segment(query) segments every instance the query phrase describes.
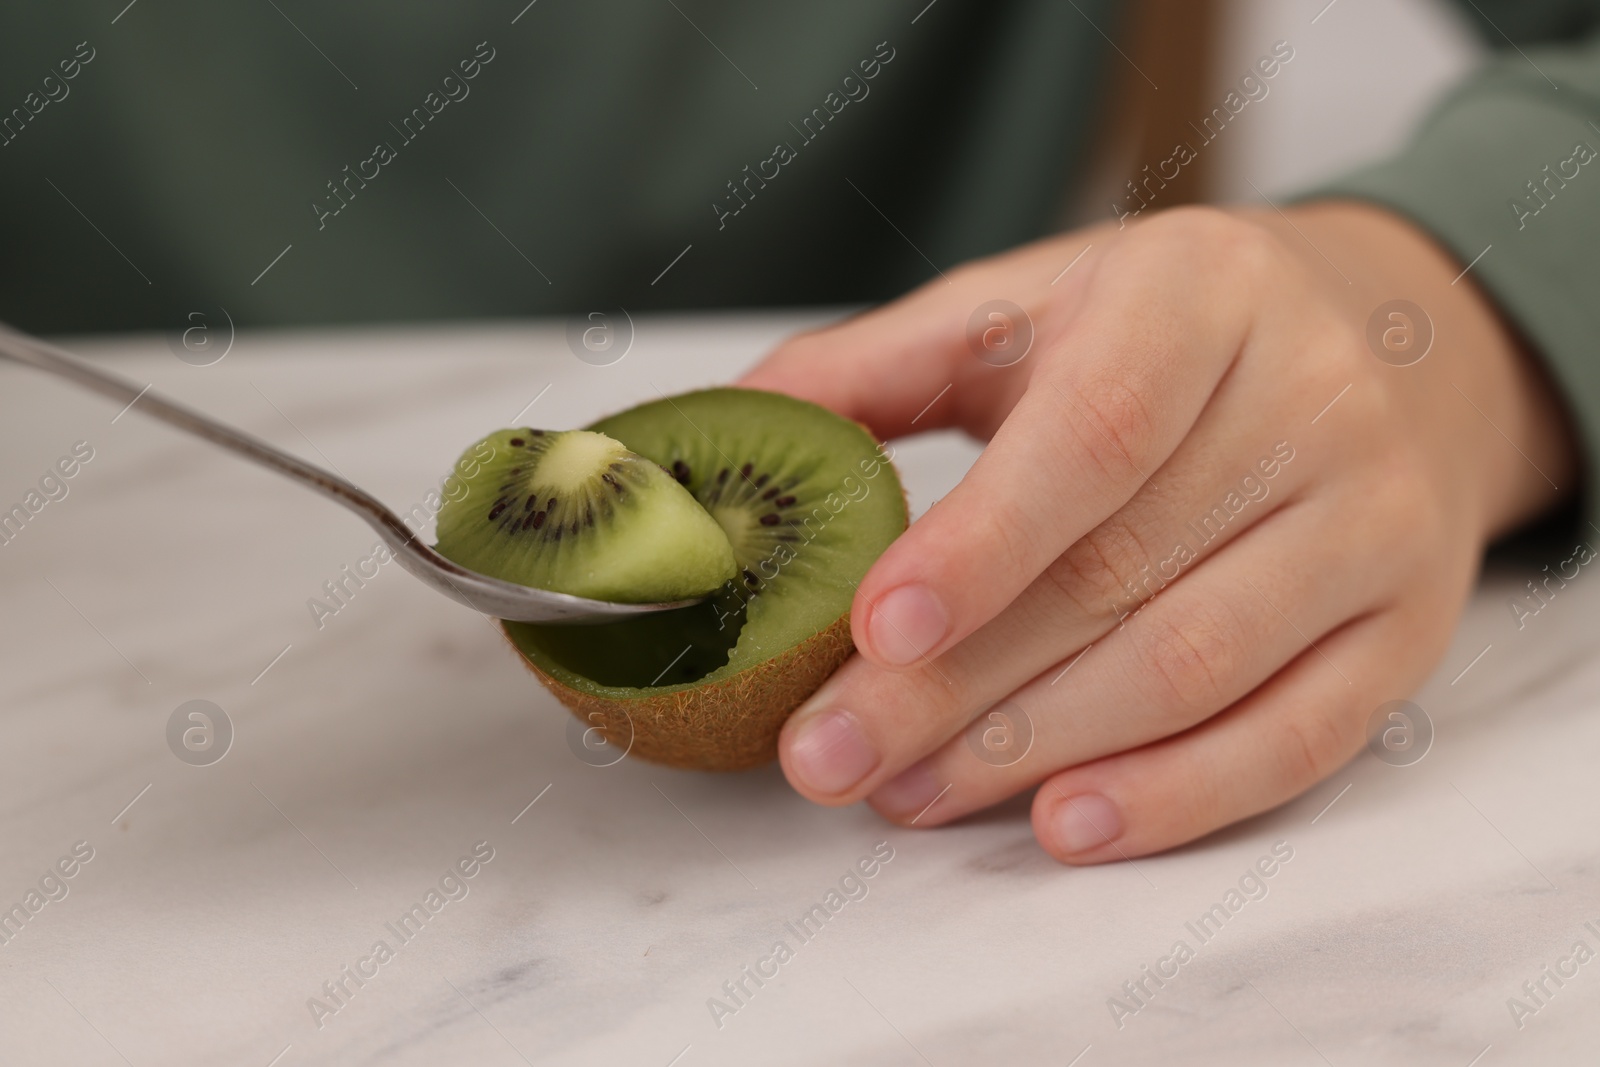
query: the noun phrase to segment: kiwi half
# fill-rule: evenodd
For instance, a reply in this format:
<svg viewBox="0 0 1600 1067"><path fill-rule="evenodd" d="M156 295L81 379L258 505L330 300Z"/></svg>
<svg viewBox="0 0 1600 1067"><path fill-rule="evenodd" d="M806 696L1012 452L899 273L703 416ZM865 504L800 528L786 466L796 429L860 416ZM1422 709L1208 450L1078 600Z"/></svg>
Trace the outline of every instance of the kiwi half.
<svg viewBox="0 0 1600 1067"><path fill-rule="evenodd" d="M508 638L534 672L585 724L601 730L609 741L644 759L686 768L733 771L773 760L781 724L852 652L848 615L856 586L879 555L907 527L907 504L887 448L862 427L813 404L778 394L738 389L712 389L651 402L602 420L590 428L660 466L720 528L730 546L738 574L709 600L692 607L601 625L543 625L503 622Z"/></svg>

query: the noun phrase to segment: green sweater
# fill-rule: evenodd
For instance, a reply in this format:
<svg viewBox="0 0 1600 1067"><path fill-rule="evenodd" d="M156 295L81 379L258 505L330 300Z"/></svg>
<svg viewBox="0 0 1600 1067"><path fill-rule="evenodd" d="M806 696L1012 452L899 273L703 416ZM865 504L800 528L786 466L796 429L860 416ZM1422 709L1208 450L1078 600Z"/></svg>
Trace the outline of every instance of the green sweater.
<svg viewBox="0 0 1600 1067"><path fill-rule="evenodd" d="M222 305L239 325L559 314L621 304L631 310L865 302L888 298L956 263L1049 233L1084 159L1121 6L1113 0L1003 0L886 6L839 0L786 5L704 0L484 0L452 4L89 0L7 6L0 26L0 319L40 332L175 328L194 307ZM1453 251L1544 356L1563 385L1594 456L1600 456L1600 361L1591 350L1600 314L1600 0L1465 0L1499 58L1446 99L1399 157L1331 184L1318 192L1376 200L1417 221Z"/></svg>
<svg viewBox="0 0 1600 1067"><path fill-rule="evenodd" d="M888 299L955 262L1033 239L1052 226L1067 175L1079 169L1107 48L1087 19L1115 31L1114 0L1009 0L984 6L943 0L918 19L902 5L821 0L796 5L703 0L478 0L470 3L150 0L9 4L0 16L0 116L20 111L0 135L0 318L40 332L172 327L191 305L222 304L240 325L571 313L612 305L641 309L846 303Z"/></svg>
<svg viewBox="0 0 1600 1067"><path fill-rule="evenodd" d="M1545 361L1566 398L1588 457L1584 503L1592 518L1600 518L1600 316L1600 34L1600 0L1568 0L1564 3L1478 0L1473 12L1503 48L1495 60L1438 106L1400 156L1328 184L1313 195L1351 196L1376 202L1410 218L1448 247Z"/></svg>

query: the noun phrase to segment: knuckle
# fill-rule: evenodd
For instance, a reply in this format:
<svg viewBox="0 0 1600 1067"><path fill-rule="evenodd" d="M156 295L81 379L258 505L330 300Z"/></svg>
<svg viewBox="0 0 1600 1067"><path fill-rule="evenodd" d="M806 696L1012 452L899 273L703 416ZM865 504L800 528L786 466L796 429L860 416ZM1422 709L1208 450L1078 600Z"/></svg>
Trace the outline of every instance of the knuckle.
<svg viewBox="0 0 1600 1067"><path fill-rule="evenodd" d="M1352 743L1353 732L1343 719L1323 709L1312 709L1309 714L1285 718L1283 725L1283 736L1278 749L1282 772L1289 783L1307 784L1321 779L1342 763L1354 749Z"/></svg>
<svg viewBox="0 0 1600 1067"><path fill-rule="evenodd" d="M1144 545L1130 524L1118 515L1110 518L1073 545L1046 568L1045 577L1085 615L1097 615L1105 605L1125 598L1124 580L1137 572L1149 560Z"/></svg>
<svg viewBox="0 0 1600 1067"><path fill-rule="evenodd" d="M1169 712L1184 725L1189 725L1196 717L1211 714L1229 703L1230 681L1240 672L1247 655L1236 620L1222 608L1189 606L1179 619L1153 615L1144 628L1137 649L1143 673L1153 687L1156 709Z"/></svg>
<svg viewBox="0 0 1600 1067"><path fill-rule="evenodd" d="M1215 208L1190 206L1166 213L1161 234L1166 240L1178 243L1184 250L1232 279L1263 279L1280 276L1287 257L1278 239L1263 226L1227 211Z"/></svg>
<svg viewBox="0 0 1600 1067"><path fill-rule="evenodd" d="M1415 446L1400 444L1387 449L1382 461L1382 470L1365 491L1370 503L1364 514L1353 519L1367 527L1359 532L1375 539L1392 540L1392 530L1405 529L1408 535L1396 546L1398 559L1430 554L1437 545L1449 543L1450 531L1458 525L1451 517L1439 488L1441 480L1434 472L1428 459Z"/></svg>
<svg viewBox="0 0 1600 1067"><path fill-rule="evenodd" d="M1089 428L1081 433L1083 446L1094 462L1108 478L1123 480L1131 473L1130 464L1142 467L1148 463L1144 456L1157 432L1155 413L1128 381L1116 376L1107 376L1078 386L1077 404Z"/></svg>
<svg viewBox="0 0 1600 1067"><path fill-rule="evenodd" d="M888 759L910 762L946 740L951 731L964 722L975 699L973 674L948 664L940 669L926 663L904 673L882 671L856 656L840 672L845 678L829 682L829 705L855 710L863 726Z"/></svg>
<svg viewBox="0 0 1600 1067"><path fill-rule="evenodd" d="M1239 221L1224 236L1217 252L1231 276L1258 282L1280 279L1292 261L1278 238L1257 224Z"/></svg>
<svg viewBox="0 0 1600 1067"><path fill-rule="evenodd" d="M1225 791L1223 777L1200 768L1190 767L1187 772L1179 795L1185 804L1192 835L1197 836L1223 825L1238 816L1229 811L1231 797Z"/></svg>
<svg viewBox="0 0 1600 1067"><path fill-rule="evenodd" d="M1029 534L1031 527L1027 517L1013 506L998 505L986 513L987 536L982 542L997 549L1001 559L1000 574L1023 575L1034 573L1038 567L1036 538Z"/></svg>
<svg viewBox="0 0 1600 1067"><path fill-rule="evenodd" d="M1350 384L1350 393L1339 400L1340 409L1356 408L1366 413L1363 422L1380 423L1384 415L1401 420L1405 417L1388 389L1384 388L1383 364L1375 358L1364 335L1338 314L1318 313L1308 322L1304 343L1296 360L1305 370L1307 383L1329 398Z"/></svg>
<svg viewBox="0 0 1600 1067"><path fill-rule="evenodd" d="M1329 353L1329 358L1318 361L1330 365L1337 365L1340 373L1348 375L1353 365L1372 378L1378 377L1378 367L1374 366L1373 355L1366 342L1365 336L1339 315L1329 314L1320 316L1313 328L1313 338L1320 338L1322 343L1317 347ZM1372 395L1376 397L1384 395L1381 391L1371 390Z"/></svg>
<svg viewBox="0 0 1600 1067"><path fill-rule="evenodd" d="M1148 224L1147 228L1151 233L1165 238L1204 243L1241 225L1240 220L1228 211L1208 205L1186 205L1158 213Z"/></svg>
<svg viewBox="0 0 1600 1067"><path fill-rule="evenodd" d="M908 675L890 676L882 679L882 699L897 706L906 720L920 724L916 731L907 731L892 741L897 747L911 740L910 748L919 750L939 743L953 726L964 721L975 698L970 672L962 672L959 678L951 668L940 669L925 663Z"/></svg>

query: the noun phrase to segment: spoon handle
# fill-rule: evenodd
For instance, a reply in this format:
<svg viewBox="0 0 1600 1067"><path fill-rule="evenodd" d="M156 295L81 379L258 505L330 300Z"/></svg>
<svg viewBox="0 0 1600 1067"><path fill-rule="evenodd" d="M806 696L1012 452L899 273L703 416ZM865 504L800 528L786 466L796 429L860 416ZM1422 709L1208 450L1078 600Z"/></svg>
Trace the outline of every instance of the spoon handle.
<svg viewBox="0 0 1600 1067"><path fill-rule="evenodd" d="M443 595L492 617L517 621L587 623L601 622L682 606L693 601L666 604L623 604L592 600L505 582L471 571L438 554L377 499L350 482L245 433L177 403L37 338L0 323L0 355L58 376L272 470L350 509L375 529L405 569Z"/></svg>
<svg viewBox="0 0 1600 1067"><path fill-rule="evenodd" d="M184 431L277 472L358 512L394 547L412 543L416 536L388 509L369 494L344 479L308 463L261 440L161 396L148 386L141 388L128 379L104 370L55 346L0 323L0 355L49 372Z"/></svg>

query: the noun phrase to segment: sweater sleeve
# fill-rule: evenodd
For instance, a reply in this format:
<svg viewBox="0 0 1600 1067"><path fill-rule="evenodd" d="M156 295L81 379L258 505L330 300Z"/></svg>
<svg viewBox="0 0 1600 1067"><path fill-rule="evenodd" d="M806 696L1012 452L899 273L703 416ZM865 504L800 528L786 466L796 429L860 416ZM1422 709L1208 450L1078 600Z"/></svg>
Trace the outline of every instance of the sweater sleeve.
<svg viewBox="0 0 1600 1067"><path fill-rule="evenodd" d="M1524 45L1501 38L1502 52L1434 109L1407 148L1397 156L1324 185L1301 199L1339 197L1375 202L1410 219L1451 250L1545 362L1569 406L1587 460L1583 504L1591 519L1600 520L1600 249L1600 34L1571 44ZM1571 20L1537 27L1551 38L1571 36Z"/></svg>

